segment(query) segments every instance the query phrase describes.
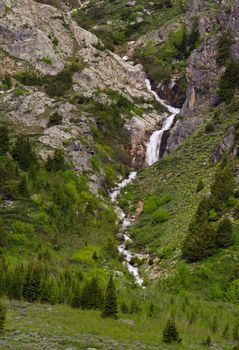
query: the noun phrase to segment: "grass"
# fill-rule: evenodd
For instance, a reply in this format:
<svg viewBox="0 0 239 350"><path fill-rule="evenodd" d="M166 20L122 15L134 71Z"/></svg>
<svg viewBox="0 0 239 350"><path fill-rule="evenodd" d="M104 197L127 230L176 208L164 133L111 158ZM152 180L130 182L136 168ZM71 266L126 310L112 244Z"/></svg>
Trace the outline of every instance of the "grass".
<svg viewBox="0 0 239 350"><path fill-rule="evenodd" d="M108 349L107 344L111 339L111 349L135 349L136 342L139 350L142 343L146 349L180 349L185 350L190 348L197 349L209 349L203 345L209 335L214 344L220 346L224 350L232 349L233 337L232 330L238 320L239 309L228 304L218 303L209 303L194 299L189 295L172 296L157 293L153 317L148 317L144 311L138 314L120 315L120 320L102 319L99 311L87 311L72 309L64 305L51 306L47 305L11 302L7 318L6 330L3 338L9 344L14 343L14 339L18 339L16 329L22 337L22 347L29 342L34 343L30 336L34 334L35 342L41 344L43 339L56 341L55 347L59 344L69 345L73 343L77 349L85 349L85 346L94 346L98 349ZM162 332L168 318L174 317L180 335L183 339L182 343L168 346L162 342ZM153 296L151 291L144 290L137 294L139 299ZM229 331L227 337L222 334L227 324L229 325ZM113 340L119 343L114 345ZM131 320L130 324L125 320Z"/></svg>
<svg viewBox="0 0 239 350"><path fill-rule="evenodd" d="M208 192L218 166L211 162L210 158L219 143L227 131L228 127L235 124L236 120L233 114L228 114L226 119L222 117L225 111L221 111L220 128L209 133L205 133L205 125L200 126L196 132L186 139L178 149L165 157L153 166L138 173L136 181L125 189L120 199L120 204L126 212L133 213L141 201L145 203L145 209L136 222L129 230L130 234L133 238L132 248L136 250L145 251L160 258L157 267L164 277L178 271L179 264L181 260L181 245L188 230L188 226L200 200ZM187 272L189 275L194 270L186 288L193 288L196 280L201 293L212 299L223 298L226 287L222 280L228 275L228 271L232 272L234 263L229 257L234 255L236 261L239 257L237 251L239 234L237 216L234 220L234 234L237 240L232 247L219 251L216 256L197 264L189 265ZM168 212L167 220L155 220L158 211ZM197 186L201 179L205 185L201 191L197 193ZM167 195L171 200L161 205L160 199ZM207 272L211 269L218 272L215 277ZM175 286L173 278L169 290L173 291ZM207 280L202 280L206 270ZM215 124L214 117L210 116Z"/></svg>

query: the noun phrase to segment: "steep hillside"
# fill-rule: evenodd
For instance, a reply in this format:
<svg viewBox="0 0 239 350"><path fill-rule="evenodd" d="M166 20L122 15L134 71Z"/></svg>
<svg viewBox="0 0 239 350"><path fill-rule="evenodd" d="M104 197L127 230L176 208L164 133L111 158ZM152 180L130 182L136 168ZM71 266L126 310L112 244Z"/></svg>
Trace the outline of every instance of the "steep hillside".
<svg viewBox="0 0 239 350"><path fill-rule="evenodd" d="M166 349L239 349L238 293L239 279L239 172L238 152L239 74L239 6L237 0L189 0L117 1L5 0L0 5L0 307L0 349L88 349L143 349L147 350Z"/></svg>

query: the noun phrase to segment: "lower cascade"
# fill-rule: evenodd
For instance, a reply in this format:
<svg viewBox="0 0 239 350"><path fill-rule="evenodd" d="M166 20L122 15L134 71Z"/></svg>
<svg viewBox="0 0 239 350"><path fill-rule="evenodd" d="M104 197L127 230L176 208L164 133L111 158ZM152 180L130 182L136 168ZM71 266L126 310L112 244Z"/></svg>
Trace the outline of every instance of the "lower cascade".
<svg viewBox="0 0 239 350"><path fill-rule="evenodd" d="M156 92L152 90L152 88L151 83L149 79L145 79L147 89L151 92L157 101L167 109L170 114L164 121L161 129L156 131L152 134L148 143L146 146L146 166L150 166L152 165L159 160L160 156L160 149L163 135L165 131L170 130L174 122L176 115L180 113L180 109L167 105L164 100L160 99L160 98Z"/></svg>
<svg viewBox="0 0 239 350"><path fill-rule="evenodd" d="M132 253L128 248L126 244L132 241L126 229L133 223L132 219L128 218L121 208L118 205L117 199L122 189L135 180L138 172L131 172L127 178L123 180L110 192L110 196L111 200L115 207L115 211L117 216L121 221L121 227L120 232L123 238L123 242L118 247L118 252L124 256L125 263L129 272L134 276L136 284L143 287L144 280L140 276L138 267L133 265L132 259L140 255L136 253ZM166 102L160 99L156 92L152 90L150 79L146 79L145 81L147 89L151 92L155 99L167 109L170 114L164 121L161 129L154 132L151 136L149 141L146 146L146 160L145 165L148 166L152 165L159 160L160 156L160 148L162 140L162 137L165 131L170 130L174 122L176 116L181 110L170 106L166 104Z"/></svg>

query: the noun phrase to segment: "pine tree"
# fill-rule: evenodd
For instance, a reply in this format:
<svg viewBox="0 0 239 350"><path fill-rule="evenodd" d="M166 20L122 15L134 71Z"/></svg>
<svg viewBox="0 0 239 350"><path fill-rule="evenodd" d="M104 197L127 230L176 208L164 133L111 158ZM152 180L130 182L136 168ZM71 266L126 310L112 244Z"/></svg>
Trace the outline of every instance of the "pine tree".
<svg viewBox="0 0 239 350"><path fill-rule="evenodd" d="M4 328L6 319L6 304L2 301L0 299L0 334L1 334Z"/></svg>
<svg viewBox="0 0 239 350"><path fill-rule="evenodd" d="M56 149L54 154L53 157L49 156L48 157L46 164L46 170L49 171L63 171L67 169L67 166L65 160L64 154L62 150L60 149Z"/></svg>
<svg viewBox="0 0 239 350"><path fill-rule="evenodd" d="M9 297L14 299L21 300L23 296L23 289L25 274L24 270L24 266L22 264L18 264L20 265L17 265L11 275L11 279L8 291L8 295Z"/></svg>
<svg viewBox="0 0 239 350"><path fill-rule="evenodd" d="M36 265L32 266L34 267L28 269L25 279L25 282L23 288L23 295L24 299L30 302L32 302L36 301L40 299L40 292L41 278L41 274L42 272L40 266Z"/></svg>
<svg viewBox="0 0 239 350"><path fill-rule="evenodd" d="M82 302L80 290L80 286L77 282L77 285L74 287L72 295L72 298L70 302L71 307L75 308L79 308L82 307Z"/></svg>
<svg viewBox="0 0 239 350"><path fill-rule="evenodd" d="M25 197L28 197L29 195L28 180L26 175L23 175L19 184L18 189L19 194Z"/></svg>
<svg viewBox="0 0 239 350"><path fill-rule="evenodd" d="M178 333L174 320L170 319L172 320L168 320L166 325L163 331L163 340L165 343L180 342L181 342L181 340Z"/></svg>
<svg viewBox="0 0 239 350"><path fill-rule="evenodd" d="M9 131L7 127L5 126L1 126L0 129L0 156L4 155L8 152L9 148Z"/></svg>
<svg viewBox="0 0 239 350"><path fill-rule="evenodd" d="M221 248L229 246L233 243L232 230L232 223L230 219L228 218L223 218L219 223L218 227L216 231L216 243L217 247Z"/></svg>
<svg viewBox="0 0 239 350"><path fill-rule="evenodd" d="M110 317L116 319L117 319L117 304L116 289L113 281L113 277L111 276L109 280L108 284L106 288L105 296L104 307L102 315L104 317Z"/></svg>
<svg viewBox="0 0 239 350"><path fill-rule="evenodd" d="M197 186L196 193L198 193L202 191L204 187L205 186L203 181L201 180L203 179L200 179Z"/></svg>
<svg viewBox="0 0 239 350"><path fill-rule="evenodd" d="M18 162L19 166L22 170L28 170L32 164L33 165L36 161L36 157L34 153L28 137L26 137L23 135L19 135L17 138L14 149L13 148L12 154L13 158Z"/></svg>
<svg viewBox="0 0 239 350"><path fill-rule="evenodd" d="M189 232L183 244L182 249L183 258L190 262L197 261L208 257L213 254L215 247L215 232L213 226L206 222L201 226L196 227L194 231L189 231Z"/></svg>
<svg viewBox="0 0 239 350"><path fill-rule="evenodd" d="M81 305L83 309L94 309L101 308L103 303L103 297L101 288L99 286L97 278L93 277L91 281L90 282L86 282L83 288L81 298Z"/></svg>

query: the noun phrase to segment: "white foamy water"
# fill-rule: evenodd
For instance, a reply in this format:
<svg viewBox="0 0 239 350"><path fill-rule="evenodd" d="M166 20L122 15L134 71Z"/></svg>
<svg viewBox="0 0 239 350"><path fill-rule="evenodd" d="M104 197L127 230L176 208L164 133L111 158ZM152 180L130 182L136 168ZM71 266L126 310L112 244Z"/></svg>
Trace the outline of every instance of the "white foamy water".
<svg viewBox="0 0 239 350"><path fill-rule="evenodd" d="M137 174L136 172L131 172L128 177L121 182L111 191L110 196L112 202L115 206L115 211L119 219L122 221L121 226L121 231L123 234L123 243L118 246L118 252L124 256L125 263L129 272L134 276L135 280L136 283L140 286L142 286L144 281L143 280L140 276L139 273L138 267L134 266L131 262L133 258L138 256L138 254L130 252L130 251L127 247L127 243L132 241L127 232L127 227L129 227L132 223L131 219L126 216L122 209L118 206L117 202L117 198L119 195L122 189L132 182L136 178Z"/></svg>
<svg viewBox="0 0 239 350"><path fill-rule="evenodd" d="M170 130L174 122L175 117L180 111L180 109L169 106L165 101L160 98L156 92L152 90L152 88L151 83L149 79L146 79L145 81L147 89L150 91L157 101L167 109L170 114L164 121L161 129L156 131L152 134L148 143L146 146L146 165L148 166L152 165L159 160L160 154L160 148L162 140L163 134L165 131Z"/></svg>
<svg viewBox="0 0 239 350"><path fill-rule="evenodd" d="M117 216L121 221L121 229L120 231L123 235L123 241L118 247L118 252L124 256L124 261L126 265L129 272L134 276L136 284L143 286L144 281L140 276L138 267L133 265L132 260L135 258L139 257L139 254L133 253L128 249L128 243L132 242L132 241L128 234L127 229L133 222L130 218L128 218L118 204L117 199L122 189L135 180L138 172L131 172L128 177L122 181L110 192L110 196L111 200L115 207L115 211ZM161 129L154 132L151 136L149 141L147 145L146 160L146 166L150 166L159 160L160 154L160 149L163 133L171 128L173 124L175 117L181 110L168 105L158 96L156 92L152 90L150 81L147 78L145 81L148 90L152 93L156 100L166 108L170 114L164 121ZM126 60L129 58L125 55L122 59Z"/></svg>

